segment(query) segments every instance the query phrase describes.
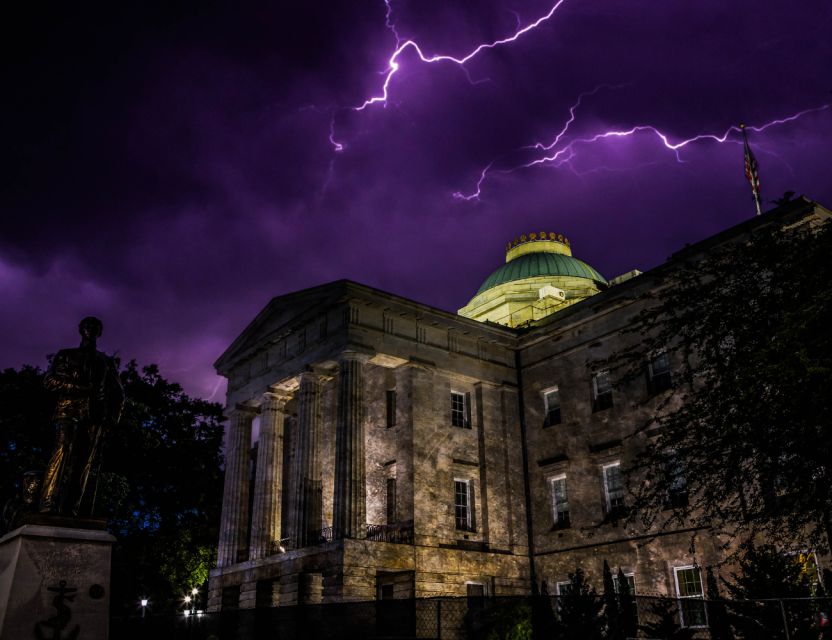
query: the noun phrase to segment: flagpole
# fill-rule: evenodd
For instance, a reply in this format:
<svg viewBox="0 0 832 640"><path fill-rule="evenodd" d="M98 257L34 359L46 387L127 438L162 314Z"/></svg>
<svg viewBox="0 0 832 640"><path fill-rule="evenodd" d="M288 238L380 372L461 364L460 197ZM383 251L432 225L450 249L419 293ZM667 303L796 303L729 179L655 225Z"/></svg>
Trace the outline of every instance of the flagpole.
<svg viewBox="0 0 832 640"><path fill-rule="evenodd" d="M745 161L746 175L751 185L756 208L756 215L761 217L762 213L759 192L759 179L757 173L756 161L753 157L748 140L746 128L745 124L741 122L740 127L743 136L744 146L744 157Z"/></svg>

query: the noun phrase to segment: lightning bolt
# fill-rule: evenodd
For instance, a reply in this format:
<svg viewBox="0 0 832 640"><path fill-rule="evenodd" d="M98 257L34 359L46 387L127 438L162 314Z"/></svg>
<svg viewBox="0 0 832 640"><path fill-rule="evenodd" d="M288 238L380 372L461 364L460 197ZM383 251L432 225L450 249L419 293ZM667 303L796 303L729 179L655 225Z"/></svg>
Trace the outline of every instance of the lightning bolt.
<svg viewBox="0 0 832 640"><path fill-rule="evenodd" d="M388 61L380 94L368 98L361 104L351 109L355 111L362 111L374 104L387 103L391 81L400 68L399 59L406 50L412 49L423 63L431 64L442 62L450 62L462 66L483 52L515 41L552 18L556 12L566 0L557 0L547 13L527 25L518 27L512 35L490 42L480 44L460 58L445 54L431 55L425 55L418 43L411 39L402 42L394 25L391 21L392 11L390 0L384 0L387 8L386 17L386 26L393 32L397 39L397 46Z"/></svg>
<svg viewBox="0 0 832 640"><path fill-rule="evenodd" d="M564 142L564 138L577 117L577 111L583 99L598 92L601 86L589 92L582 93L569 110L569 115L561 129L550 143L546 144L538 142L520 149L543 152L541 155L529 161L508 168L494 169L496 160L492 160L480 173L473 190L468 195L458 191L452 194L455 199L466 201L478 200L481 196L483 184L492 173L501 173L505 174L542 165L562 166L569 163L577 154L577 147L583 145L593 145L609 139L632 137L637 134L649 134L657 138L666 149L672 152L677 162L684 163L679 151L692 144L705 141L721 144L739 140L729 140L732 136L741 133L740 126L730 126L722 133L702 133L686 139L672 140L670 136L653 125L646 124L634 125L627 129L613 129L574 139ZM803 110L791 115L769 121L761 125L746 126L746 130L762 133L770 128L793 122L809 114L828 110L832 104L823 105Z"/></svg>

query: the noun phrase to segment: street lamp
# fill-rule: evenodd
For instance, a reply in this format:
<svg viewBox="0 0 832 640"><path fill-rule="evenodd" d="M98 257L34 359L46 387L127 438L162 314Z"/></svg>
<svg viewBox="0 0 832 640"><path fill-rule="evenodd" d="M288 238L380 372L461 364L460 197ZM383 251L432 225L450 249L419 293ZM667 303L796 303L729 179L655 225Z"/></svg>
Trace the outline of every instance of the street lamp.
<svg viewBox="0 0 832 640"><path fill-rule="evenodd" d="M140 601L140 605L142 610L142 618L146 617L145 616L146 607L148 606L148 599L143 597Z"/></svg>

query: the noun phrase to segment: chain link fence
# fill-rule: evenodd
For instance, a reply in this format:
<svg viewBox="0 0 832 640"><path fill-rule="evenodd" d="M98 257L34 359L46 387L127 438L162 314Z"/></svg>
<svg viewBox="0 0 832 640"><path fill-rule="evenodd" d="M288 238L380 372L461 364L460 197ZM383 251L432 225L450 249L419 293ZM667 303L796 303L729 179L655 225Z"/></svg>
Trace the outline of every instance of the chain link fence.
<svg viewBox="0 0 832 640"><path fill-rule="evenodd" d="M832 629L820 626L823 613L829 614L832 598L778 599L747 601L713 601L644 596L618 597L547 596L543 597L450 597L369 601L267 608L229 610L215 613L153 615L112 619L110 637L114 640L292 640L309 638L317 640L393 640L416 639L457 640L624 640L628 638L674 640L815 640L832 637Z"/></svg>

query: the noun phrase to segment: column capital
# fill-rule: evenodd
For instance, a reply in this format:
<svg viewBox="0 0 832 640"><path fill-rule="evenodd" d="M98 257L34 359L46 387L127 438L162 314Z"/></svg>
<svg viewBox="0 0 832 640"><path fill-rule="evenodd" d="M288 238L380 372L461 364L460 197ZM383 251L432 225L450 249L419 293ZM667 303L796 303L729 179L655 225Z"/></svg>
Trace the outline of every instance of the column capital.
<svg viewBox="0 0 832 640"><path fill-rule="evenodd" d="M262 396L261 407L261 411L266 410L280 410L293 398L293 394L283 390L271 390L266 392Z"/></svg>
<svg viewBox="0 0 832 640"><path fill-rule="evenodd" d="M339 363L344 362L358 362L363 365L367 363L373 356L365 352L361 351L345 350L338 355L338 359Z"/></svg>
<svg viewBox="0 0 832 640"><path fill-rule="evenodd" d="M299 377L300 379L300 384L301 390L305 385L310 384L321 385L333 379L333 376L327 372L317 369L312 369L302 372Z"/></svg>
<svg viewBox="0 0 832 640"><path fill-rule="evenodd" d="M235 405L226 407L223 413L229 417L234 415L245 416L252 418L256 416L259 412L259 408L258 407L240 403L236 403Z"/></svg>

